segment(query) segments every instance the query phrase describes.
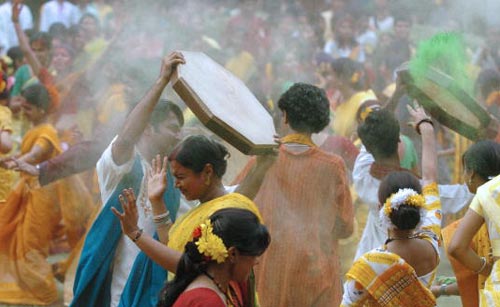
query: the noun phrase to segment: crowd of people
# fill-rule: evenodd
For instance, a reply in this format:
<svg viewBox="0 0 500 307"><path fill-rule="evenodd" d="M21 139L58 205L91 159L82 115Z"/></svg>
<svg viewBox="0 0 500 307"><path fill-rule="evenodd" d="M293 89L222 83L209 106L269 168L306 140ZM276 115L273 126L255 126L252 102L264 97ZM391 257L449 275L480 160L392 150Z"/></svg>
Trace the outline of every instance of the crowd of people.
<svg viewBox="0 0 500 307"><path fill-rule="evenodd" d="M500 138L480 130L472 141L443 125L425 111L412 88L426 63L449 75L478 108L485 109L492 123L500 122L500 26L487 18L472 25L464 18L453 17L453 1L438 1L336 0L229 0L195 1L60 0L38 1L6 0L0 6L0 306L293 306L436 306L439 296L459 295L463 306L500 306L500 215L498 195L500 187ZM203 51L245 83L275 121L277 147L274 152L253 157L238 155L233 147L204 127L171 88L178 66L189 65L181 50ZM437 266L448 257L455 276L437 276Z"/></svg>

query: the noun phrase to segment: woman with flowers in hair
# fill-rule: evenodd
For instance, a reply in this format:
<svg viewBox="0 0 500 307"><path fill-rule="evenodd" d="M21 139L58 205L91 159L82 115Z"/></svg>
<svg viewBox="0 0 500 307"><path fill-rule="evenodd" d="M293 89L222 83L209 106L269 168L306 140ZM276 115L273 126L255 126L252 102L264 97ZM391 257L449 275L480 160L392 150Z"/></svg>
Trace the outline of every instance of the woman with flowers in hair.
<svg viewBox="0 0 500 307"><path fill-rule="evenodd" d="M226 171L228 154L227 149L220 143L205 136L197 135L188 137L175 147L171 154L162 161L159 156L152 161L152 169L148 185L148 195L156 215L153 218L162 244L143 232L137 225L138 217L134 192L130 189L125 189L120 199L123 209L123 214L113 208L113 212L120 220L123 232L149 257L165 269L171 272L176 272L185 259L181 257L187 243L193 240L193 229L203 223L218 210L228 208L233 208L249 210L262 222L260 213L253 201L249 197L253 197L257 191L263 176L269 165L275 159L269 158L260 159L249 175L236 189L234 194L222 184L222 177ZM167 164L168 160L175 180L175 187L190 201L199 201L199 204L173 223L163 201L163 195L169 185L166 180ZM253 306L255 300L253 282L246 278L238 279L238 284L232 288L237 295L233 297L233 306ZM214 283L222 284L216 275ZM228 289L224 283L223 292L229 293ZM236 247L244 251L243 247L236 244ZM234 242L226 242L230 248Z"/></svg>
<svg viewBox="0 0 500 307"><path fill-rule="evenodd" d="M378 196L381 206L379 213L380 221L387 230L388 238L384 245L363 254L353 265L346 275L342 306L436 306L435 298L429 289L435 277L437 266L439 262L439 252L438 247L440 243L441 206L436 182L437 178L437 158L433 125L421 107L412 108L408 107L416 125L417 132L421 133L423 146L422 163L422 186L417 177L408 172L392 172L383 179L378 191Z"/></svg>
<svg viewBox="0 0 500 307"><path fill-rule="evenodd" d="M258 258L267 248L270 242L270 236L266 228L255 214L248 210L228 208L217 211L193 231L192 240L186 244L178 266L175 278L167 284L162 292L158 306L164 307L171 306L179 307L186 306L204 306L217 307L232 306L236 307L241 306L241 300L235 288L239 287L236 282L243 282L247 280L254 265L258 264Z"/></svg>

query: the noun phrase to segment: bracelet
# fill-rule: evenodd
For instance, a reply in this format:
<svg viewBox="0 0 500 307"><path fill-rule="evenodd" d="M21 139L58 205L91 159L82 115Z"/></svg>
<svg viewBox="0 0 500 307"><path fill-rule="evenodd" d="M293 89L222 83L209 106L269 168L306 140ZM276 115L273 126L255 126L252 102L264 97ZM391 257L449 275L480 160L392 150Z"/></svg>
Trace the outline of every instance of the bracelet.
<svg viewBox="0 0 500 307"><path fill-rule="evenodd" d="M142 228L135 231L135 236L132 238L131 239L134 243L138 241L138 239L142 236L143 232L143 229Z"/></svg>
<svg viewBox="0 0 500 307"><path fill-rule="evenodd" d="M477 274L481 274L481 272L485 269L487 262L485 257L481 257L482 264L481 265L480 269L474 272Z"/></svg>
<svg viewBox="0 0 500 307"><path fill-rule="evenodd" d="M154 224L159 225L171 225L172 223L170 219L170 217L169 212L165 212L167 213L160 214L153 217L153 220Z"/></svg>
<svg viewBox="0 0 500 307"><path fill-rule="evenodd" d="M157 221L158 220L162 220L166 218L169 218L169 213L168 211L166 212L165 213L153 216L153 220Z"/></svg>
<svg viewBox="0 0 500 307"><path fill-rule="evenodd" d="M446 294L447 284L442 284L440 287L439 295L442 296L448 296L447 292Z"/></svg>
<svg viewBox="0 0 500 307"><path fill-rule="evenodd" d="M421 120L416 124L415 129L418 134L421 135L420 126L423 123L429 123L430 125L434 127L434 125L431 119L429 118L425 118Z"/></svg>

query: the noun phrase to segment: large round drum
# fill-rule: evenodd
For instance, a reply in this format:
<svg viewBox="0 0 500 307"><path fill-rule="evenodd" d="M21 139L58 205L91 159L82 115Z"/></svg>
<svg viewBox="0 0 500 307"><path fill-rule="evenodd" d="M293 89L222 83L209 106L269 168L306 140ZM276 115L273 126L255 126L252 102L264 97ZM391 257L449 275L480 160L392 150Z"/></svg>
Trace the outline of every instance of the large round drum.
<svg viewBox="0 0 500 307"><path fill-rule="evenodd" d="M409 95L419 101L428 113L444 125L458 133L474 141L479 139L490 138L495 138L498 128L498 121L492 117L489 113L450 76L432 67L429 68L426 75L417 82L411 77L406 66L402 66L397 72L408 86Z"/></svg>
<svg viewBox="0 0 500 307"><path fill-rule="evenodd" d="M178 66L178 73L173 83L173 88L186 104L204 125L232 145L245 154L259 154L271 152L277 145L274 141L275 129L272 117L246 86L244 83L223 67L201 52L182 51L187 64Z"/></svg>

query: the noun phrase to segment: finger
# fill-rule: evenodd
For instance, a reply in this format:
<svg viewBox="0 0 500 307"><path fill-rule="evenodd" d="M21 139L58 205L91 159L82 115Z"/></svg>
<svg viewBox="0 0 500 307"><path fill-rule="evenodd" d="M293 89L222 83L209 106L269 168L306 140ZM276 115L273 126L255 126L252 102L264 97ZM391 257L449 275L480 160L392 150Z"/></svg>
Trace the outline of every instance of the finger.
<svg viewBox="0 0 500 307"><path fill-rule="evenodd" d="M123 219L124 215L125 214L120 213L116 208L112 207L111 206L111 210L115 216L121 220Z"/></svg>
<svg viewBox="0 0 500 307"><path fill-rule="evenodd" d="M135 204L136 200L135 194L132 188L129 188L127 191L126 198L127 196L127 201L129 205L135 208Z"/></svg>
<svg viewBox="0 0 500 307"><path fill-rule="evenodd" d="M119 198L119 201L123 210L126 208L127 204L127 203L123 194L120 194L118 198Z"/></svg>
<svg viewBox="0 0 500 307"><path fill-rule="evenodd" d="M156 157L154 157L151 161L151 172L155 172L156 170L155 171L156 161Z"/></svg>
<svg viewBox="0 0 500 307"><path fill-rule="evenodd" d="M160 156L159 153L156 157L156 173L162 172L161 171L161 165L162 161Z"/></svg>
<svg viewBox="0 0 500 307"><path fill-rule="evenodd" d="M168 157L166 156L164 156L162 165L162 169L161 170L163 174L166 174L167 170L168 161Z"/></svg>

